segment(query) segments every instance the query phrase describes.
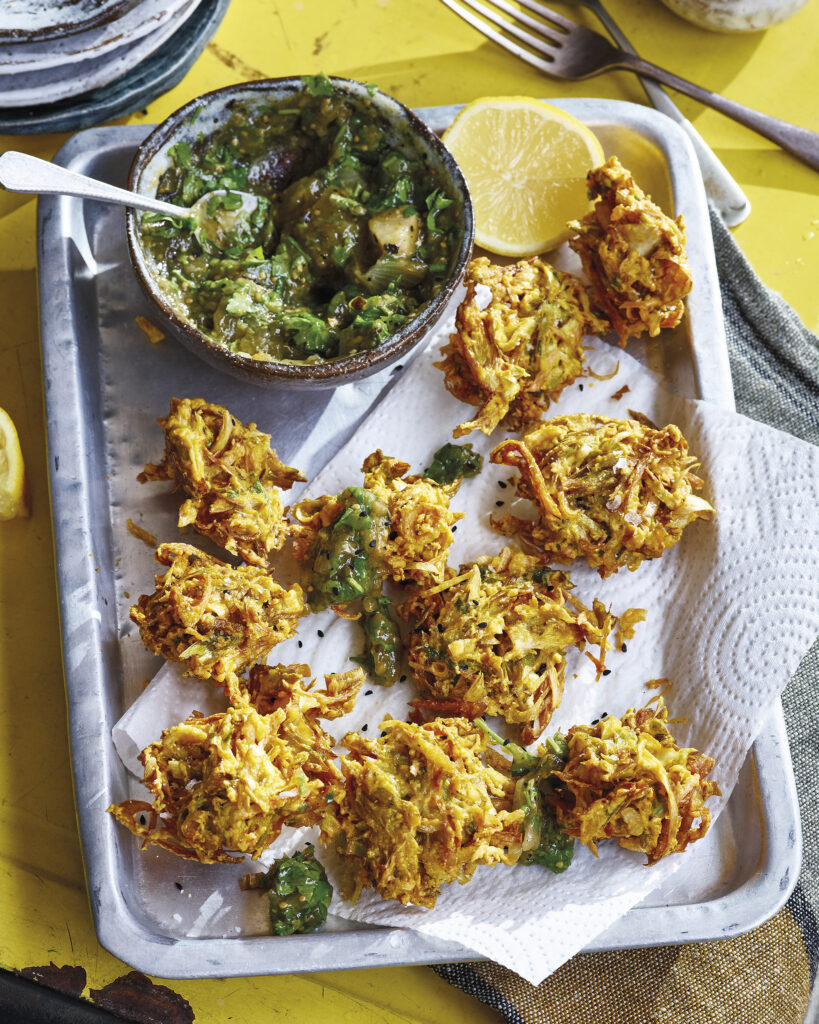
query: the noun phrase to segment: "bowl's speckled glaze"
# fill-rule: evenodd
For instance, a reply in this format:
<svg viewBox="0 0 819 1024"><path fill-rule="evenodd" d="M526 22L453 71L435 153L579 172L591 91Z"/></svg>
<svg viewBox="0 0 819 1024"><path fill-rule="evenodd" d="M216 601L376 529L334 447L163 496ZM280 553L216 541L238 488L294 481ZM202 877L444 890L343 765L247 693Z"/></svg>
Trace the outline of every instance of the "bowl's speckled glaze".
<svg viewBox="0 0 819 1024"><path fill-rule="evenodd" d="M0 42L27 42L59 38L103 25L119 16L123 11L132 5L132 0L48 0L15 0L15 2L3 4L0 10Z"/></svg>
<svg viewBox="0 0 819 1024"><path fill-rule="evenodd" d="M423 339L442 316L448 302L462 278L471 255L474 232L472 206L468 188L457 163L433 132L409 108L380 92L371 97L365 85L351 80L331 77L332 84L374 104L386 118L410 136L446 180L457 205L461 235L451 271L438 294L417 316L375 348L332 360L312 362L261 361L213 343L176 308L161 289L140 240L139 213L127 210L127 233L130 256L141 288L154 304L165 328L192 352L219 370L260 386L333 387L368 377L403 357ZM180 141L194 142L199 133L211 131L226 120L232 106L274 102L305 89L301 78L293 77L258 81L231 86L200 96L175 112L146 138L137 151L131 169L128 188L142 194L155 195L157 182L169 163L168 148Z"/></svg>

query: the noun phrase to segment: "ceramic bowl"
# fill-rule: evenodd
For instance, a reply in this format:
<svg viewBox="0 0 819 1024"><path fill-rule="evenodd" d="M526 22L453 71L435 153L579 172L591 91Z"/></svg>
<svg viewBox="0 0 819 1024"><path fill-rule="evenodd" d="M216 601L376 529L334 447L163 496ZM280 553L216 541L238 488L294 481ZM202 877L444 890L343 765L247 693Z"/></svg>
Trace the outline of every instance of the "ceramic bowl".
<svg viewBox="0 0 819 1024"><path fill-rule="evenodd" d="M140 239L140 215L131 209L127 215L127 236L132 263L142 289L155 306L157 315L170 333L201 359L232 376L262 386L288 385L309 388L331 387L363 379L406 357L437 323L463 276L472 251L473 237L473 214L468 188L457 163L437 137L413 112L398 101L377 91L373 97L363 83L332 77L333 84L364 103L371 102L402 135L410 136L434 169L439 171L456 203L460 236L441 290L418 315L375 348L339 358L317 362L261 361L215 343L184 317L184 311L172 306L159 284ZM169 148L179 142L192 142L201 131L207 134L227 119L232 107L252 108L294 96L306 87L300 78L281 78L245 83L220 89L191 101L158 126L139 147L131 168L129 189L154 196L159 178L170 163Z"/></svg>
<svg viewBox="0 0 819 1024"><path fill-rule="evenodd" d="M40 0L16 0L0 6L0 41L25 42L59 38L96 27L114 19L134 4L134 0L51 0L47 2Z"/></svg>

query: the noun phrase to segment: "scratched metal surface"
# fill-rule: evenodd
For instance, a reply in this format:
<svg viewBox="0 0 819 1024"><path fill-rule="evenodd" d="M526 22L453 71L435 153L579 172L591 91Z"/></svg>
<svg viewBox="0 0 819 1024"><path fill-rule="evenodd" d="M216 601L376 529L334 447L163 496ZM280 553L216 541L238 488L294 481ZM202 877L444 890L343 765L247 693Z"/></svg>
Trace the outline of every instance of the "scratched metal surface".
<svg viewBox="0 0 819 1024"><path fill-rule="evenodd" d="M394 375L388 371L361 384L308 395L261 391L222 376L170 341L152 347L133 324L135 314L151 314L127 264L122 210L70 199L42 200L40 214L40 295L50 470L75 792L90 896L98 935L103 946L137 968L165 977L218 977L476 959L470 950L403 931L333 921L329 932L283 939L266 935L263 913L245 901L226 914L203 918L203 903L214 894L234 891L236 868L194 866L163 852L139 852L133 838L104 815L104 807L128 794L128 778L110 743L110 728L158 666L136 639L126 611L133 598L151 584L151 555L125 531L128 516L163 536L175 536L176 501L135 483L136 472L162 448L155 418L166 412L172 394L204 394L273 433L280 455L313 475L346 440ZM778 707L757 741L735 791L707 842L693 848L667 890L655 892L588 947L597 950L718 938L750 929L774 913L787 897L798 870L800 847L798 813L781 712ZM732 395L715 269L701 183L687 141L670 121L645 108L607 101L572 100L564 107L593 126L607 151L614 149L662 204L685 214L696 283L685 322L660 346L654 342L635 348L638 357L663 374L671 390L731 405ZM106 128L79 134L61 152L57 162L121 185L144 128ZM421 113L438 129L452 117L455 108L429 108Z"/></svg>

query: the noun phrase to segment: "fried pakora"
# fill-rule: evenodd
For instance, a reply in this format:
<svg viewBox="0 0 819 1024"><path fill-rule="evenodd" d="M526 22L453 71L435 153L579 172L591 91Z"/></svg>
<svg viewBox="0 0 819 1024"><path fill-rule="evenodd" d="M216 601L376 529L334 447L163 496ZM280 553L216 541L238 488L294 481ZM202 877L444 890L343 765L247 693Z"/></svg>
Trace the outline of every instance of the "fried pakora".
<svg viewBox="0 0 819 1024"><path fill-rule="evenodd" d="M443 579L449 549L454 539L452 528L464 515L450 511L449 504L459 487L460 480L447 484L440 484L422 475L407 475L409 464L386 456L379 450L367 457L363 465L364 485L388 510L385 527L378 536L375 550L388 575L396 582L410 580L421 583Z"/></svg>
<svg viewBox="0 0 819 1024"><path fill-rule="evenodd" d="M151 651L183 666L185 675L222 682L229 689L237 676L249 666L264 659L273 647L295 634L297 619L307 613L301 588L297 583L286 591L263 569L248 565L233 567L188 544L161 544L155 555L158 562L169 567L163 575L155 575L156 590L152 595L142 595L130 611L131 619L138 625L142 641Z"/></svg>
<svg viewBox="0 0 819 1024"><path fill-rule="evenodd" d="M711 814L704 802L712 795L721 795L717 784L707 780L715 761L692 748L681 748L675 742L667 724L668 710L660 704L657 708L630 709L621 719L610 715L594 726L575 726L567 733L568 757L565 765L552 776L563 784L554 788L552 799L559 827L597 853L597 842L615 837L623 848L646 853L649 866L671 853L680 852L707 833Z"/></svg>
<svg viewBox="0 0 819 1024"><path fill-rule="evenodd" d="M456 313L456 330L442 350L444 360L434 365L443 370L447 389L461 401L481 407L476 417L454 429L456 438L477 429L489 435L500 423L506 430L519 430L540 419L542 412L583 372L583 335L607 333L611 326L592 310L589 293L577 278L555 269L537 257L503 267L491 264L486 257L471 261L465 279L467 294ZM477 297L477 285L489 286L493 296L484 309Z"/></svg>
<svg viewBox="0 0 819 1024"><path fill-rule="evenodd" d="M485 714L496 715L519 727L523 744L533 742L542 732L562 699L567 649L573 645L597 644L602 653L610 647L608 636L616 620L598 600L590 610L569 593L572 585L567 574L544 567L540 559L506 547L500 555L463 566L444 583L421 590L402 606L402 614L418 621L409 641L409 666L417 683L431 698L413 702L420 710L474 717Z"/></svg>
<svg viewBox="0 0 819 1024"><path fill-rule="evenodd" d="M568 242L581 259L585 271L593 286L596 299L605 312L624 347L629 339L647 332L653 338L664 328L677 326L684 313L683 297L690 292L692 283L685 247L685 231L682 217L671 219L642 191L615 156L591 172L587 180L590 196L596 199L594 207L584 218L569 225L578 234Z"/></svg>
<svg viewBox="0 0 819 1024"><path fill-rule="evenodd" d="M279 835L284 824L300 827L321 824L342 778L332 750L333 740L320 725L318 720L338 717L352 704L365 676L361 669L325 677L326 690L317 690L302 681L308 666L278 666L272 668L257 666L251 673L251 690L264 695L263 712L243 701L207 718L195 714L182 723L164 731L160 740L146 747L139 756L145 770L143 783L153 796L152 804L132 799L108 808L110 814L147 844L155 844L179 856L209 864L238 862L245 853L257 858Z"/></svg>
<svg viewBox="0 0 819 1024"><path fill-rule="evenodd" d="M469 881L477 865L513 864L519 853L523 810L511 810L515 785L508 776L485 763L486 737L472 722L462 718L440 719L420 726L389 719L381 723L382 737L370 739L352 732L342 741L349 752L340 759L346 786L337 807L337 818L326 819L322 839L334 843L347 866L343 895L356 901L363 887L373 887L382 898L433 908L444 883Z"/></svg>
<svg viewBox="0 0 819 1024"><path fill-rule="evenodd" d="M313 577L306 589L311 606L314 610L372 593L373 580L389 577L398 582L409 580L421 582L443 578L448 550L453 541L452 526L464 516L449 510L449 502L461 483L440 484L422 475L407 476L409 464L386 456L379 450L367 457L363 465L364 487L350 487L339 495L304 500L290 509L294 521L294 554L298 561L312 561Z"/></svg>
<svg viewBox="0 0 819 1024"><path fill-rule="evenodd" d="M661 430L635 419L619 420L600 415L578 414L554 418L530 430L522 440L503 441L489 456L493 463L515 467L521 472L516 493L535 502L541 515L535 522L508 515L492 522L494 529L507 536L517 535L523 542L562 564L582 556L604 578L624 567L634 571L643 560L657 558L680 539L683 529L696 518L711 519L716 512L709 503L693 494L704 482L692 472L697 460L688 454L688 445L677 426L669 425Z"/></svg>
<svg viewBox="0 0 819 1024"><path fill-rule="evenodd" d="M266 567L270 552L281 549L288 534L279 488L289 489L294 482L306 479L299 471L282 463L270 446L270 436L259 431L253 423L244 425L223 407L198 399L171 398L169 416L159 419L165 438L164 459L157 465L148 464L138 478L140 482L171 480L188 496L180 508L178 524L181 528L191 523L196 530L248 563Z"/></svg>

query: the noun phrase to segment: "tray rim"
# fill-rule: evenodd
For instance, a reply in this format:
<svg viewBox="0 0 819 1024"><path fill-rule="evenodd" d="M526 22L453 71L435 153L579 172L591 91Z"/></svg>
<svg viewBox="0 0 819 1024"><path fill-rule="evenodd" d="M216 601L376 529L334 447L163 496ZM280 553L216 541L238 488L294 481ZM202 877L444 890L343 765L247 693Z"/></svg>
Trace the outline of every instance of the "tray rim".
<svg viewBox="0 0 819 1024"><path fill-rule="evenodd" d="M105 669L100 616L88 620L85 609L91 596L106 600L107 580L95 570L88 500L95 483L89 475L88 457L98 426L82 415L81 367L72 329L87 311L71 308L77 286L72 282L69 251L70 225L82 215L81 199L43 197L38 208L38 279L50 284L39 292L49 477L73 781L79 829L94 925L102 946L134 967L163 978L225 977L453 962L485 959L464 946L441 942L405 929L369 927L332 934L331 956L313 960L327 942L327 932L283 939L272 937L173 939L153 933L132 915L117 880L116 844L105 839L96 804L116 756L111 743L104 743L92 765L81 758L93 731L104 695ZM797 880L801 858L801 823L781 704L778 700L752 747L767 833L784 840L764 843L758 870L739 887L708 902L633 908L584 948L588 952L709 940L743 934L773 916L786 901ZM686 220L710 239L707 203L690 140L669 118L649 108L616 100L569 99L549 101L581 119L608 116L647 137L664 153L675 194L678 180L695 186L686 196ZM733 396L715 262L712 258L701 290L704 300L715 297L718 320L708 338L692 338L696 384L702 398L733 408ZM117 126L89 129L73 136L54 157L55 163L68 167L93 147L98 153L138 144L152 126ZM459 106L419 108L416 113L435 124ZM81 657L71 639L79 628L86 642ZM75 503L54 499L63 493L68 478Z"/></svg>

